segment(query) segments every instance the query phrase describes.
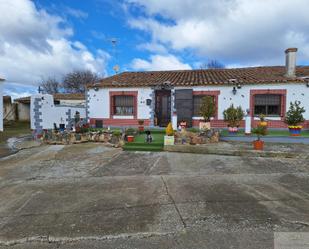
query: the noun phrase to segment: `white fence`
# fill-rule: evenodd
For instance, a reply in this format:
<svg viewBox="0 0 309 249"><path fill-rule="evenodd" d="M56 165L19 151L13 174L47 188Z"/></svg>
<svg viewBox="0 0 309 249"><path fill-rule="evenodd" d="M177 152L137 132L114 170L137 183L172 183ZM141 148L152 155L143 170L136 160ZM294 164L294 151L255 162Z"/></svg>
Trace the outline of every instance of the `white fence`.
<svg viewBox="0 0 309 249"><path fill-rule="evenodd" d="M48 94L37 94L31 96L30 116L31 122L31 129L39 131L45 129L53 129L55 124L58 128L62 124L64 124L66 128L70 128L71 123L74 119L76 112L79 112L81 118L86 118L86 110L84 106L55 105L54 102L53 96Z"/></svg>

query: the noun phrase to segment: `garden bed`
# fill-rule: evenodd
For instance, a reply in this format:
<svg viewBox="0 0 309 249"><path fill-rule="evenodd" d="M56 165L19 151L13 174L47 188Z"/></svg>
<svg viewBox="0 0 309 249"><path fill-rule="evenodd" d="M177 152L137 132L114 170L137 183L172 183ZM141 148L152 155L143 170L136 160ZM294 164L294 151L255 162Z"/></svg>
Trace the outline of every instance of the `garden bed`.
<svg viewBox="0 0 309 249"><path fill-rule="evenodd" d="M268 130L267 133L266 137L290 137L290 134L288 130ZM220 135L224 137L231 136L247 136L244 131L245 130L241 129L237 133L230 135L232 134L229 134L228 130L222 130L220 133ZM304 132L303 130L300 136L301 137L309 137L309 131L305 130ZM253 136L252 134L251 136Z"/></svg>

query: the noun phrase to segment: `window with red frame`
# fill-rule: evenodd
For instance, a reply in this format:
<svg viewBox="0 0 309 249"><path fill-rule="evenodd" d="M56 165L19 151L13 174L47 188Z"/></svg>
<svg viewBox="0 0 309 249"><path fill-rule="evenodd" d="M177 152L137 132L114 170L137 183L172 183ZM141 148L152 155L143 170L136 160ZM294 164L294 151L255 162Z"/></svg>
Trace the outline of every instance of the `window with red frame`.
<svg viewBox="0 0 309 249"><path fill-rule="evenodd" d="M215 104L215 98L214 96L206 95L193 95L193 116L197 117L201 116L200 113L200 109L202 102L202 98L208 96L208 97L212 97Z"/></svg>
<svg viewBox="0 0 309 249"><path fill-rule="evenodd" d="M281 114L281 103L282 95L278 94L258 94L254 96L254 115L259 115L263 114L269 116L280 116Z"/></svg>
<svg viewBox="0 0 309 249"><path fill-rule="evenodd" d="M113 96L114 107L113 112L114 115L134 115L134 96L126 95L121 95L117 96Z"/></svg>

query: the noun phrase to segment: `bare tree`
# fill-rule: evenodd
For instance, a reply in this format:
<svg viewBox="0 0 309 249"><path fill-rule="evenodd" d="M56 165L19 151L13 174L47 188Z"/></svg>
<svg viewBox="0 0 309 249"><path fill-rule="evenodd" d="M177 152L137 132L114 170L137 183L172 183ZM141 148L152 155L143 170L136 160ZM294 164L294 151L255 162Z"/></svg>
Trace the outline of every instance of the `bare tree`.
<svg viewBox="0 0 309 249"><path fill-rule="evenodd" d="M42 79L42 80L39 85L43 92L44 93L53 94L58 93L60 92L61 84L54 78L50 77L46 79Z"/></svg>
<svg viewBox="0 0 309 249"><path fill-rule="evenodd" d="M204 63L200 65L200 69L220 69L225 68L225 65L219 61L215 59L211 60L210 60L206 63Z"/></svg>
<svg viewBox="0 0 309 249"><path fill-rule="evenodd" d="M64 76L62 86L65 92L74 93L84 93L86 88L86 85L91 84L93 84L99 80L99 79L98 75L88 70L77 70L67 74Z"/></svg>

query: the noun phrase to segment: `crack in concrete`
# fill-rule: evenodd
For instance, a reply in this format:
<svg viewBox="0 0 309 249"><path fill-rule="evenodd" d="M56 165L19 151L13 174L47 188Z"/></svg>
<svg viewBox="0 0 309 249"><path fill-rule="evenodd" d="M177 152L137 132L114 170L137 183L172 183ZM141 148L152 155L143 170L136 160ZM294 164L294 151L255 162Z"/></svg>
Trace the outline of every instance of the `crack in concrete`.
<svg viewBox="0 0 309 249"><path fill-rule="evenodd" d="M171 200L174 206L177 213L178 214L183 226L183 228L186 228L187 226L184 220L176 203L172 196L169 192L167 184L164 179L162 175L161 177L160 177L163 183L167 194Z"/></svg>
<svg viewBox="0 0 309 249"><path fill-rule="evenodd" d="M160 155L156 160L153 165L149 165L151 166L144 171L144 175L151 175L150 172L156 167L162 156Z"/></svg>
<svg viewBox="0 0 309 249"><path fill-rule="evenodd" d="M31 243L59 243L63 244L68 243L72 243L82 241L108 241L120 239L131 239L129 238L141 239L153 237L167 236L177 234L177 230L176 232L148 232L130 233L126 233L115 235L92 236L69 237L57 237L46 235L48 236L35 236L12 240L0 240L0 245L3 246L12 246L20 244Z"/></svg>

